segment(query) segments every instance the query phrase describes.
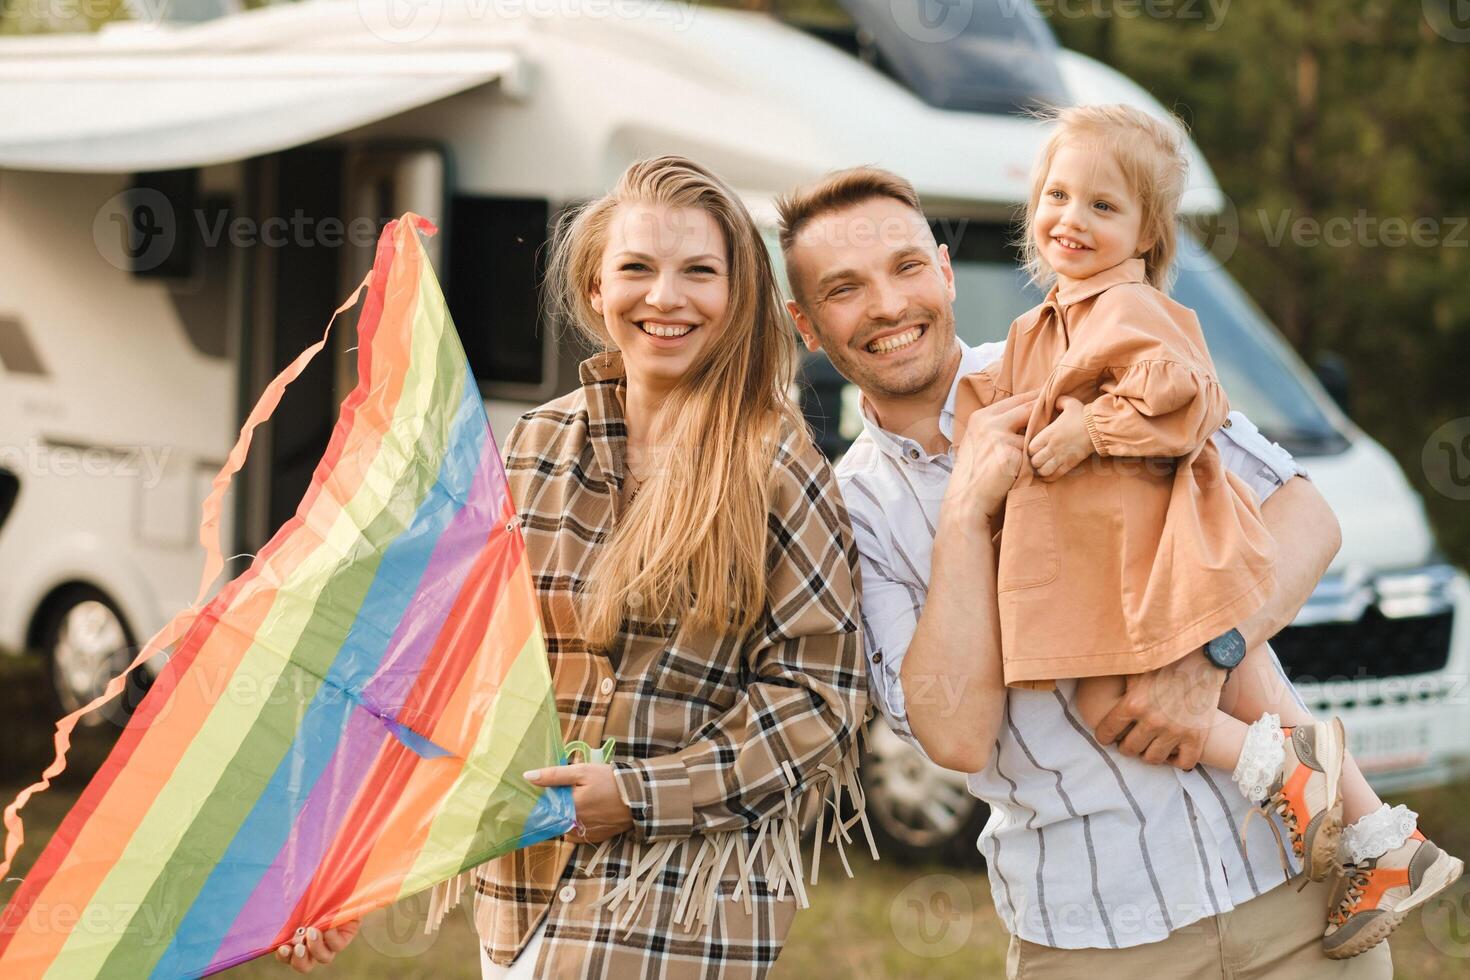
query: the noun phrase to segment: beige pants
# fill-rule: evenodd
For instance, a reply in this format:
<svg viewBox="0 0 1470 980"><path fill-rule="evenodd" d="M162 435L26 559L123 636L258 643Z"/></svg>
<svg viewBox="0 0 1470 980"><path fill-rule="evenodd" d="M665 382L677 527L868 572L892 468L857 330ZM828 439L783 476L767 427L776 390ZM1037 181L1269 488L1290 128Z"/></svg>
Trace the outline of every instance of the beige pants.
<svg viewBox="0 0 1470 980"><path fill-rule="evenodd" d="M1387 942L1355 958L1338 961L1326 959L1320 947L1331 881L1310 884L1299 894L1295 881L1276 888L1221 915L1205 918L1175 931L1164 941L1122 949L1055 949L1012 937L1007 957L1008 980L1044 980L1050 978L1101 980L1139 980L1150 977L1166 977L1176 980L1242 980L1254 978L1282 978L1286 980L1390 980L1393 970Z"/></svg>

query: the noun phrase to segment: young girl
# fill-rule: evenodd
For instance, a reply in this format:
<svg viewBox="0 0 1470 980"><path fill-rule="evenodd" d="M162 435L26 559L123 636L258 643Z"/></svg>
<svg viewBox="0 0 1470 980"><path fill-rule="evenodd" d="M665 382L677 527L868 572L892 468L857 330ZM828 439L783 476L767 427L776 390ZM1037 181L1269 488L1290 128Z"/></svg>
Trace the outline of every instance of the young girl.
<svg viewBox="0 0 1470 980"><path fill-rule="evenodd" d="M1208 435L1228 422L1228 409L1195 314L1164 294L1176 245L1176 211L1187 173L1181 128L1124 105L1062 109L1034 172L1023 248L1035 280L1052 286L1044 302L1013 322L1000 363L962 380L954 409L958 429L973 410L1015 392L1040 391L1026 434L1028 458L1007 500L997 576L1005 679L1013 687L1050 687L1054 678L1079 678L1076 704L1093 728L1124 693L1123 675L1155 670L1209 644L1217 663L1236 660L1244 643L1233 629L1261 606L1274 586L1272 546L1251 491L1226 471ZM1413 811L1381 804L1347 753L1341 721L1315 722L1278 673L1268 650L1249 649L1227 677L1222 703L1201 755L1204 764L1232 771L1242 793L1279 811L1305 874L1318 881L1334 869L1346 876L1329 911L1323 946L1329 958L1353 957L1380 943L1407 913L1456 881L1464 866L1418 833Z"/></svg>

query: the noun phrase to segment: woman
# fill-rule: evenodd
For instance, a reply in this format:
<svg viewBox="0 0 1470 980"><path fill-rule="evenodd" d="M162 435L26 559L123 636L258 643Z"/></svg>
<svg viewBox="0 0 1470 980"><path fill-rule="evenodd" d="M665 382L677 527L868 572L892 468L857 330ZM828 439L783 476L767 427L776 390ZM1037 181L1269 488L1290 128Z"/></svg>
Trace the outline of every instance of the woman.
<svg viewBox="0 0 1470 980"><path fill-rule="evenodd" d="M802 822L849 790L861 808L855 777L858 732L868 709L855 584L857 555L836 481L787 395L794 373L794 342L765 247L747 210L720 179L688 159L661 157L629 166L611 193L565 218L558 230L549 276L563 313L601 352L580 365L581 388L523 416L509 438L505 460L536 582L565 738L593 744L616 739L613 761L590 760L526 774L535 784L571 786L580 826L563 837L503 856L473 871L476 922L486 977L762 977L778 956L798 905L805 905L798 839ZM308 943L306 956L284 958L303 970L346 941L333 934ZM430 920L437 920L465 887L460 880L436 889ZM857 815L832 830L843 837Z"/></svg>

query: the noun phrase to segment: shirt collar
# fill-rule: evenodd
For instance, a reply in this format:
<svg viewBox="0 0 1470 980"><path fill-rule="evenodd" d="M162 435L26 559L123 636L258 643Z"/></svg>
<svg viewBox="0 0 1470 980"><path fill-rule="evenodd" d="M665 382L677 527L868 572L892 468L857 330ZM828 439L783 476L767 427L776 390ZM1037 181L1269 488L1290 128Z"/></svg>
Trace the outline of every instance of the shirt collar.
<svg viewBox="0 0 1470 980"><path fill-rule="evenodd" d="M623 460L626 444L625 401L626 374L620 350L610 350L595 354L579 364L579 377L583 388L588 416L588 438L604 480L620 486L624 469Z"/></svg>
<svg viewBox="0 0 1470 980"><path fill-rule="evenodd" d="M1145 264L1142 258L1131 258L1082 280L1069 282L1065 287L1054 287L1053 291L1056 301L1063 307L1069 306L1094 296L1113 286L1125 283L1146 282Z"/></svg>
<svg viewBox="0 0 1470 980"><path fill-rule="evenodd" d="M917 441L886 430L879 423L865 395L861 399L861 414L865 430L882 451L895 458L912 462L922 460L933 461L937 456L929 453ZM946 439L952 439L955 404L960 377L983 369L991 360L981 348L972 348L957 338L956 342L961 350L961 359L940 414L939 429ZM942 457L948 453L937 454Z"/></svg>

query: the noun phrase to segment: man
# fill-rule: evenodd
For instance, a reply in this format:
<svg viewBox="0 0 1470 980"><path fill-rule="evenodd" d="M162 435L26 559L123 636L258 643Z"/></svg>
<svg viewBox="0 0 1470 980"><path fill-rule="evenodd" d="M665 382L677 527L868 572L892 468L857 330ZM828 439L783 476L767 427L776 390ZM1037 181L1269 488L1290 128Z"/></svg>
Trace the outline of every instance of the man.
<svg viewBox="0 0 1470 980"><path fill-rule="evenodd" d="M954 279L946 248L936 245L911 184L885 170L859 168L832 175L781 200L782 242L793 299L789 308L810 350L820 349L863 394L864 431L837 468L862 555L862 603L871 693L893 729L939 765L968 773L968 786L993 809L979 844L986 856L997 910L1012 937L1008 966L1011 976L1326 977L1388 977L1392 972L1386 946L1350 961L1328 961L1320 949L1329 883L1289 889L1266 821L1244 821L1249 807L1226 773L1195 765L1226 671L1201 651L1158 671L1130 678L1125 699L1090 733L1071 702L1076 682L1062 680L1054 691L1006 690L1002 680L991 523L1018 471L1029 398L1018 395L974 414L960 446L951 446L956 380L1000 358L1002 344L968 348L954 335ZM1227 464L1260 494L1264 519L1278 543L1277 591L1267 606L1237 627L1250 647L1264 642L1295 616L1341 543L1336 520L1296 463L1236 412L1215 439Z"/></svg>

